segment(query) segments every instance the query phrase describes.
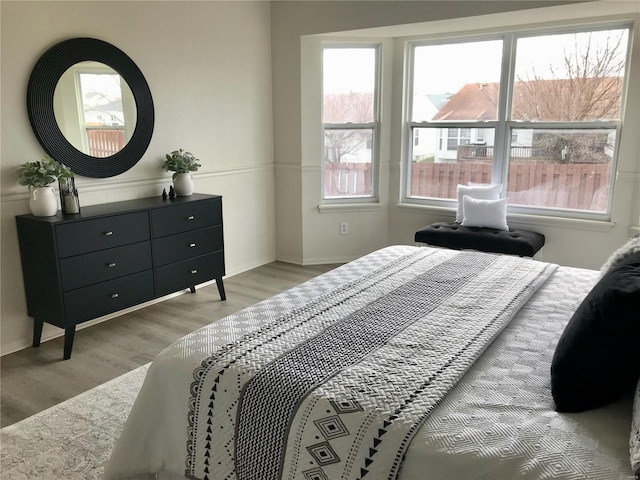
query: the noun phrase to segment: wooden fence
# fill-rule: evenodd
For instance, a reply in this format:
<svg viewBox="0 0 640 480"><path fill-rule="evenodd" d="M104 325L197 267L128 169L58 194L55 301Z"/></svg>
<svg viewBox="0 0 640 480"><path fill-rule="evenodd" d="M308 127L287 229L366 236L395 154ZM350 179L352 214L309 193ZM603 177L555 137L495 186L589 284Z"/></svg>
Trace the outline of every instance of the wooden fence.
<svg viewBox="0 0 640 480"><path fill-rule="evenodd" d="M371 194L371 163L325 163L325 175L324 180L325 196L330 197L359 196Z"/></svg>
<svg viewBox="0 0 640 480"><path fill-rule="evenodd" d="M510 166L507 196L510 204L527 205L555 208L601 211L606 211L610 176L610 163L567 164L527 161L523 162L511 162ZM491 183L491 164L482 162L444 163L414 162L411 166L411 196L456 199L457 184L480 183ZM335 196L366 195L371 192L371 165L362 163L343 163L339 164L325 164L325 197Z"/></svg>
<svg viewBox="0 0 640 480"><path fill-rule="evenodd" d="M124 147L125 141L125 134L124 129L87 129L87 133L90 151L90 156L102 158L111 156L118 152Z"/></svg>

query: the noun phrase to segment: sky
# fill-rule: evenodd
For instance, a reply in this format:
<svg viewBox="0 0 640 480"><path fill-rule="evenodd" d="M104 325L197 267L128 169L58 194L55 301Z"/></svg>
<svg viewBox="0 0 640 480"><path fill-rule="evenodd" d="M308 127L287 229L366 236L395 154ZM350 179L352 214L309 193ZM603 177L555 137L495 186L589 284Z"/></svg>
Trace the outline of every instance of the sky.
<svg viewBox="0 0 640 480"><path fill-rule="evenodd" d="M414 88L422 93L456 93L465 83L498 82L500 77L502 50L502 40L491 40L443 45L416 46L415 54ZM373 91L374 85L375 49L371 48L324 49L324 64L323 87L325 93L340 93ZM560 65L565 57L565 51L573 52L576 36L572 34L563 34L519 38L517 44L516 77L526 77L526 71L534 67L537 74L543 78L554 78L549 70L549 64ZM592 39L601 44L605 42L610 31L593 32ZM587 33L578 33L577 38L580 45L586 45ZM626 30L617 30L614 32L625 33L625 39L620 50L626 55L627 47Z"/></svg>

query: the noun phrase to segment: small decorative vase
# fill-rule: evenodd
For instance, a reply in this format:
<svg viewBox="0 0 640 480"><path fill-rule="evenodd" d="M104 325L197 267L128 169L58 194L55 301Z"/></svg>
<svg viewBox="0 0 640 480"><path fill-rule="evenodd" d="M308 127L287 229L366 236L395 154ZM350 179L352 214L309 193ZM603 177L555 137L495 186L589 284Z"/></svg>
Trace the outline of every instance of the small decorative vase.
<svg viewBox="0 0 640 480"><path fill-rule="evenodd" d="M175 173L173 176L173 182L175 191L177 196L189 196L193 194L194 190L194 186L192 177L190 173Z"/></svg>
<svg viewBox="0 0 640 480"><path fill-rule="evenodd" d="M30 192L29 206L33 215L41 217L52 216L56 214L58 209L56 195L52 186L47 186L45 187L31 187Z"/></svg>
<svg viewBox="0 0 640 480"><path fill-rule="evenodd" d="M80 214L80 207L77 188L75 186L75 181L73 177L59 180L59 189L61 210L64 215L76 214Z"/></svg>

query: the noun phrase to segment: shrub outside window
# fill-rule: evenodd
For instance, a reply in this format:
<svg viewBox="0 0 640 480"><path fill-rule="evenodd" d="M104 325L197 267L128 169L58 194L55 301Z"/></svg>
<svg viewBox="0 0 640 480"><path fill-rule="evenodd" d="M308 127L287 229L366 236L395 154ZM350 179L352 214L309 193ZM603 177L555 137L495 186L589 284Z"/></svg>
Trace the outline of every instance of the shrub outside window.
<svg viewBox="0 0 640 480"><path fill-rule="evenodd" d="M410 144L404 200L416 203L438 203L455 199L457 184L502 182L509 204L517 208L545 210L545 214L604 217L609 214L621 118L624 80L628 50L629 27L624 26L545 33L515 32L481 40L441 44L411 43L408 134L421 140ZM437 74L434 65L443 67Z"/></svg>

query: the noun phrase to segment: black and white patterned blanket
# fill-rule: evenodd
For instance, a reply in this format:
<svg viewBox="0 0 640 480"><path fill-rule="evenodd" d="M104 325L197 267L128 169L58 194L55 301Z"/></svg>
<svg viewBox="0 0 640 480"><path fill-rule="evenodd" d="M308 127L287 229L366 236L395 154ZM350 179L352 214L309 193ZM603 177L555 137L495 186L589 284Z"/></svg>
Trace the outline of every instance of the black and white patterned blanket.
<svg viewBox="0 0 640 480"><path fill-rule="evenodd" d="M189 403L186 477L210 479L266 480L271 479L395 479L412 436L439 402L556 267L517 257L461 252L453 256L421 248L326 293L220 348L195 370Z"/></svg>

